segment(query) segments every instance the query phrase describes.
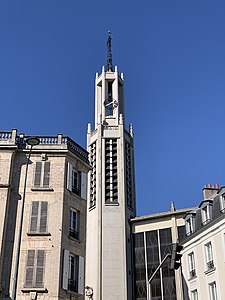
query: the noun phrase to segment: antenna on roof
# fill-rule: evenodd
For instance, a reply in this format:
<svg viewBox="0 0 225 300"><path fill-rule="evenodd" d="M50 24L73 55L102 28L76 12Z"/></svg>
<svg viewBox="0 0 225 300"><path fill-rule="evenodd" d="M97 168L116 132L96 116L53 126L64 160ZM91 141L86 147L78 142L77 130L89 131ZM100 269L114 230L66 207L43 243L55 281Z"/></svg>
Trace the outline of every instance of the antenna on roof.
<svg viewBox="0 0 225 300"><path fill-rule="evenodd" d="M106 66L107 71L113 71L112 58L112 52L111 50L112 44L111 40L112 42L112 36L110 30L108 30L107 48L108 49L107 58L107 68Z"/></svg>

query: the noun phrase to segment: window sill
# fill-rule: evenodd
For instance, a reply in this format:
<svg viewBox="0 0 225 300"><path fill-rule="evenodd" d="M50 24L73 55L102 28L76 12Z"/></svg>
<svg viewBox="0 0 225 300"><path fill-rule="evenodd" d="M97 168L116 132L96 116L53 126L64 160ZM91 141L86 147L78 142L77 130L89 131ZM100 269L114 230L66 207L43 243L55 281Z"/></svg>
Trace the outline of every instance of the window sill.
<svg viewBox="0 0 225 300"><path fill-rule="evenodd" d="M78 296L83 295L79 293L71 290L67 290L66 292L67 294L76 295Z"/></svg>
<svg viewBox="0 0 225 300"><path fill-rule="evenodd" d="M81 243L80 239L75 238L69 235L69 237L68 235L69 239L78 243Z"/></svg>
<svg viewBox="0 0 225 300"><path fill-rule="evenodd" d="M32 187L31 190L34 191L54 191L54 189L49 187Z"/></svg>
<svg viewBox="0 0 225 300"><path fill-rule="evenodd" d="M192 276L194 277L190 277L188 280L188 281L192 281L197 279L197 276Z"/></svg>
<svg viewBox="0 0 225 300"><path fill-rule="evenodd" d="M38 233L40 232L35 233L27 232L27 235L30 236L51 236L51 234L49 233Z"/></svg>
<svg viewBox="0 0 225 300"><path fill-rule="evenodd" d="M20 290L24 293L34 292L41 293L48 293L48 290L45 288L31 287L25 287Z"/></svg>
<svg viewBox="0 0 225 300"><path fill-rule="evenodd" d="M205 274L206 275L211 273L215 271L216 270L215 266L214 268L207 270L204 272Z"/></svg>

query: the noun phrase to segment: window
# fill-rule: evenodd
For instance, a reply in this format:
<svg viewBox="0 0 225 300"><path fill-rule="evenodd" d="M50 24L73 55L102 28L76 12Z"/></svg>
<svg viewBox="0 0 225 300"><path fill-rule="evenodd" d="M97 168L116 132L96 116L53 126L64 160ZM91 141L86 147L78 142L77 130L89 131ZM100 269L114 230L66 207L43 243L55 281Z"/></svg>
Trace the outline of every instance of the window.
<svg viewBox="0 0 225 300"><path fill-rule="evenodd" d="M192 291L191 292L191 300L198 300L198 294L197 289Z"/></svg>
<svg viewBox="0 0 225 300"><path fill-rule="evenodd" d="M78 292L78 280L79 262L79 256L77 256L69 255L69 275L68 290L75 291L73 292Z"/></svg>
<svg viewBox="0 0 225 300"><path fill-rule="evenodd" d="M50 162L48 161L42 161L40 162L36 162L35 174L34 181L34 187L37 188L49 188L50 178Z"/></svg>
<svg viewBox="0 0 225 300"><path fill-rule="evenodd" d="M79 183L79 175L73 168L72 171L72 192L78 195L80 194Z"/></svg>
<svg viewBox="0 0 225 300"><path fill-rule="evenodd" d="M69 235L74 238L79 239L79 226L80 216L80 212L73 209L70 209L70 224Z"/></svg>
<svg viewBox="0 0 225 300"><path fill-rule="evenodd" d="M67 250L64 250L63 267L63 272L62 289L67 290L79 293L79 294L83 294L84 288L84 257L76 255L74 255Z"/></svg>
<svg viewBox="0 0 225 300"><path fill-rule="evenodd" d="M191 214L191 217L190 215L186 218L185 222L186 230L186 234L187 236L191 235L194 231L194 218Z"/></svg>
<svg viewBox="0 0 225 300"><path fill-rule="evenodd" d="M217 297L216 285L216 282L213 282L209 284L209 288L210 300L215 300L219 299Z"/></svg>
<svg viewBox="0 0 225 300"><path fill-rule="evenodd" d="M194 252L190 252L192 253L188 254L189 266L190 278L192 278L196 277L195 262L194 256Z"/></svg>
<svg viewBox="0 0 225 300"><path fill-rule="evenodd" d="M225 195L221 195L220 198L220 208L221 212L225 213Z"/></svg>
<svg viewBox="0 0 225 300"><path fill-rule="evenodd" d="M205 246L205 250L206 260L207 270L215 269L214 268L213 255L212 250L212 246L211 242L207 243Z"/></svg>
<svg viewBox="0 0 225 300"><path fill-rule="evenodd" d="M48 202L44 201L33 201L32 204L31 209L30 224L29 229L29 233L47 233L47 224L48 206Z"/></svg>
<svg viewBox="0 0 225 300"><path fill-rule="evenodd" d="M209 200L207 202L203 202L203 205L201 205L201 210L202 220L202 224L203 226L207 224L211 221L211 217L212 213L211 211L212 209L211 202L213 201Z"/></svg>
<svg viewBox="0 0 225 300"><path fill-rule="evenodd" d="M45 250L39 250L35 249L37 250L28 250L27 255L26 271L25 282L25 287L34 287L39 288L44 287L44 272L45 254Z"/></svg>
<svg viewBox="0 0 225 300"><path fill-rule="evenodd" d="M83 199L87 199L87 174L83 172L78 172L73 166L70 162L68 162L67 175L67 189L71 192L83 198Z"/></svg>

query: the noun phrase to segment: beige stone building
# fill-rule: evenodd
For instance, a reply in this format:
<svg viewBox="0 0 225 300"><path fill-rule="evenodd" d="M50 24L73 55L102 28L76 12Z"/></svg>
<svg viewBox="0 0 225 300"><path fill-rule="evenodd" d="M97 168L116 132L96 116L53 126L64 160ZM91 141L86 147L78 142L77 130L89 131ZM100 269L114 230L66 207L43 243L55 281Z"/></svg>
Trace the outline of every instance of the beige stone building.
<svg viewBox="0 0 225 300"><path fill-rule="evenodd" d="M88 152L68 137L62 135L54 136L39 136L40 144L33 146L29 160L28 159L30 146L26 142L27 136L23 135L18 136L16 129L9 132L0 132L0 266L0 289L2 299L12 299L13 287L17 278L16 299L84 299L84 268L85 246L87 173L90 169L88 162ZM18 249L19 234L21 215L23 211L21 241L18 270L18 276L16 276L16 256ZM27 160L28 164L27 181L25 186L25 177ZM24 200L24 210L22 204Z"/></svg>
<svg viewBox="0 0 225 300"><path fill-rule="evenodd" d="M221 300L225 299L225 287L224 283L225 265L225 187L219 188L218 185L214 186L209 185L203 189L204 198L197 208L188 213L185 217L186 229L186 233L187 237L183 243L184 248L182 252L182 268L184 279L183 284L185 300Z"/></svg>
<svg viewBox="0 0 225 300"><path fill-rule="evenodd" d="M183 300L182 281L181 268L175 271L170 269L170 259L166 260L162 267L158 272L151 283L151 286L149 287L148 281L165 256L172 251L172 243L181 242L185 237L185 223L183 218L186 214L188 212L192 210L191 208L176 210L172 201L171 210L167 212L163 212L144 216L140 216L130 220L133 236L133 249L134 263L133 268L134 280L133 284L135 299L138 300L145 300L147 299L156 300L160 299L165 300Z"/></svg>

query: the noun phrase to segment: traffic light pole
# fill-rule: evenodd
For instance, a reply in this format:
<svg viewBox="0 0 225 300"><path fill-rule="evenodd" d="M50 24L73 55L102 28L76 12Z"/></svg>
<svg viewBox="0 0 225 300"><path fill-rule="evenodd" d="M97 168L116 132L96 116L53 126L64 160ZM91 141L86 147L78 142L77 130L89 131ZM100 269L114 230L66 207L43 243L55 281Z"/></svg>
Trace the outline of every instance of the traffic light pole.
<svg viewBox="0 0 225 300"><path fill-rule="evenodd" d="M172 256L170 255L172 254L168 253L167 254L164 258L160 264L156 269L154 273L152 275L148 281L148 287L147 300L151 300L151 283L153 279L158 271L162 266L166 260L170 257Z"/></svg>

